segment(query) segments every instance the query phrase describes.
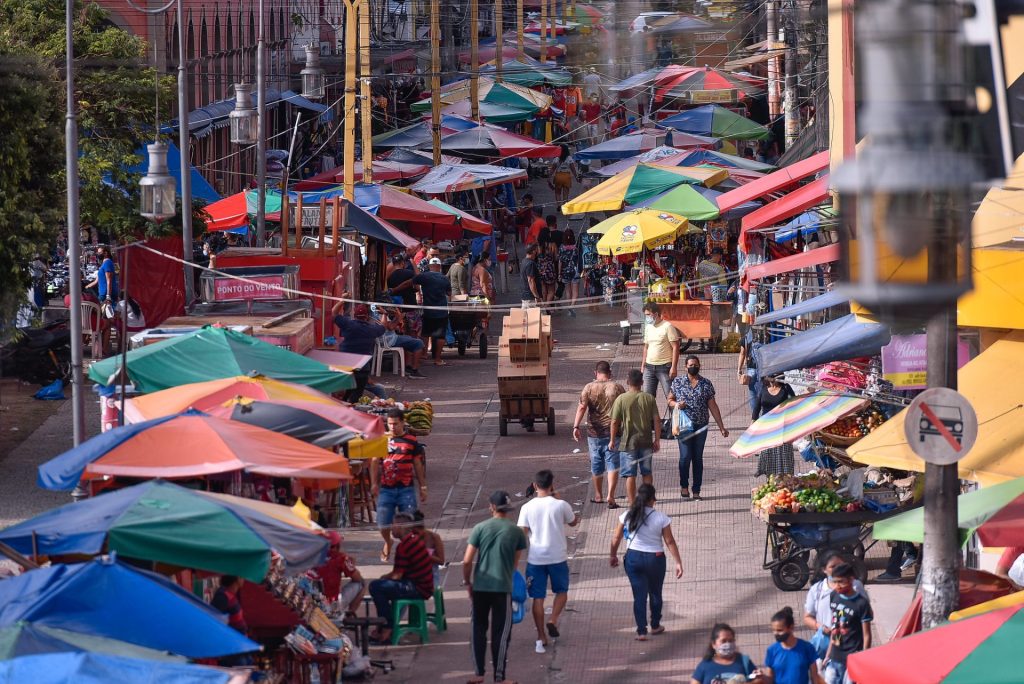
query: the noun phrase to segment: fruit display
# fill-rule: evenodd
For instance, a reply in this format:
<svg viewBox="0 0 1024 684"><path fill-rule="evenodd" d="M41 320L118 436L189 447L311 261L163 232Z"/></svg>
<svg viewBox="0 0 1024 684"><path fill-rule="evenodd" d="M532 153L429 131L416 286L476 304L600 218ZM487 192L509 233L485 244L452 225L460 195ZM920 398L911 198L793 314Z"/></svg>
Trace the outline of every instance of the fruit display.
<svg viewBox="0 0 1024 684"><path fill-rule="evenodd" d="M418 435L428 435L432 429L432 424L434 412L433 407L430 401L421 401L399 402L393 399L384 399L363 397L354 407L358 410L377 415L385 416L390 409L397 408L404 410L406 423L411 432Z"/></svg>
<svg viewBox="0 0 1024 684"><path fill-rule="evenodd" d="M829 470L802 476L789 475L771 476L768 481L752 491L752 505L756 512L765 514L784 513L815 512L819 513L850 512L861 509L861 504L841 496L837 493L838 483Z"/></svg>
<svg viewBox="0 0 1024 684"><path fill-rule="evenodd" d="M848 440L857 440L878 428L886 419L880 410L873 404L860 411L840 419L822 430L825 434Z"/></svg>

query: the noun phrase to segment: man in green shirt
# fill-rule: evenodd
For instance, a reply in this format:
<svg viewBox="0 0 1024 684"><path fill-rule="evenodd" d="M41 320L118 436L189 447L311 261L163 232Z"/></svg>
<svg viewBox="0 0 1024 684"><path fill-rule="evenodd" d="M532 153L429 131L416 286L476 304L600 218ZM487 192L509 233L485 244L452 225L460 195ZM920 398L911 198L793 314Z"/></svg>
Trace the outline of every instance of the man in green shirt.
<svg viewBox="0 0 1024 684"><path fill-rule="evenodd" d="M514 571L527 544L526 535L507 514L513 509L508 492L497 490L490 497L491 518L475 526L471 532L463 562L463 583L467 586L472 606L472 635L471 644L475 665L475 677L469 680L472 684L484 683L487 637L488 616L491 624L491 650L495 682L506 682L505 670L512 625L512 605L511 596Z"/></svg>
<svg viewBox="0 0 1024 684"><path fill-rule="evenodd" d="M641 390L644 376L641 371L634 369L629 371L627 378L627 391L616 398L611 411L610 448L620 451L621 476L625 479L628 499L631 505L636 493L636 478L638 468L644 484L653 484L651 462L654 453L660 451L660 421L655 397Z"/></svg>

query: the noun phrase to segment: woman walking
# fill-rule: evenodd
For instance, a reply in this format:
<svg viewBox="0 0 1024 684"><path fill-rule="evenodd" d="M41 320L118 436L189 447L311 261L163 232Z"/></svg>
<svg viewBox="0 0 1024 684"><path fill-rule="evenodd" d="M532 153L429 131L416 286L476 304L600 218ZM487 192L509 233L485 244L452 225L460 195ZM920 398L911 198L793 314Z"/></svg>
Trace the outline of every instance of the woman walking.
<svg viewBox="0 0 1024 684"><path fill-rule="evenodd" d="M470 297L482 297L487 299L491 305L496 304L496 293L493 281L493 277L490 271L491 263L491 255L487 252L482 252L478 257L471 274ZM485 334L488 329L490 318L489 314L482 318L479 327Z"/></svg>
<svg viewBox="0 0 1024 684"><path fill-rule="evenodd" d="M773 678L773 684L824 684L818 673L816 649L810 642L797 638L794 632L795 623L793 609L787 606L772 616L771 629L776 642L767 649L764 672L766 676Z"/></svg>
<svg viewBox="0 0 1024 684"><path fill-rule="evenodd" d="M787 400L795 396L791 386L785 383L777 376L770 376L763 379L761 389L756 399L752 412L752 422L779 406ZM766 475L793 474L795 470L793 446L788 443L761 451L758 456L757 467L755 476Z"/></svg>
<svg viewBox="0 0 1024 684"><path fill-rule="evenodd" d="M560 147L560 153L559 160L553 171L552 177L549 183L550 188L554 191L556 203L563 204L569 200L570 193L573 183L574 176L578 176L578 172L574 167L573 161L570 157L570 151L568 145L562 144Z"/></svg>
<svg viewBox="0 0 1024 684"><path fill-rule="evenodd" d="M691 678L691 684L717 684L736 681L748 681L754 684L763 684L767 681L748 656L739 652L736 646L736 633L728 624L718 623L712 629L710 642L704 657L695 670Z"/></svg>
<svg viewBox="0 0 1024 684"><path fill-rule="evenodd" d="M692 423L692 430L678 434L679 458L679 478L682 498L691 497L690 485L690 473L692 468L693 481L692 496L695 501L701 500L701 492L703 473L703 455L710 417L714 418L723 438L728 438L729 433L725 426L718 406L715 399L715 389L711 381L700 375L700 359L696 356L690 355L685 358L686 375L677 377L672 381L668 398L668 406L673 409L677 407L685 413Z"/></svg>
<svg viewBox="0 0 1024 684"><path fill-rule="evenodd" d="M579 293L580 274L578 250L576 243L576 237L573 231L567 228L564 232L562 243L558 252L558 280L563 289L563 298L568 304L567 312L570 317L576 317L575 306Z"/></svg>
<svg viewBox="0 0 1024 684"><path fill-rule="evenodd" d="M551 242L542 242L540 250L536 262L540 280L542 299L545 304L554 301L557 278L557 246Z"/></svg>
<svg viewBox="0 0 1024 684"><path fill-rule="evenodd" d="M650 634L661 634L666 630L661 623L662 613L662 590L667 566L665 552L667 548L675 563L675 578L680 579L683 573L681 558L678 547L671 530L671 520L667 515L655 509L656 499L653 485L641 484L628 510L622 514L611 543L610 566L618 566L618 548L624 537L627 541L627 549L622 562L631 586L633 597L633 608L638 641L646 641L648 637L647 608L648 600L650 605Z"/></svg>

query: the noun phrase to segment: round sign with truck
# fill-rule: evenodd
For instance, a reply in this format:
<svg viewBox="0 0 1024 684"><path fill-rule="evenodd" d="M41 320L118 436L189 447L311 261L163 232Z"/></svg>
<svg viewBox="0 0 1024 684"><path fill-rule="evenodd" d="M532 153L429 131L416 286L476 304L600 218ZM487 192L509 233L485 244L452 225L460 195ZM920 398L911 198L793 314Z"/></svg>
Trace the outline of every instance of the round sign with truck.
<svg viewBox="0 0 1024 684"><path fill-rule="evenodd" d="M911 449L926 462L938 465L951 465L963 458L972 447L977 438L978 424L976 413L966 397L949 388L930 388L918 395L909 405L904 423L905 436Z"/></svg>

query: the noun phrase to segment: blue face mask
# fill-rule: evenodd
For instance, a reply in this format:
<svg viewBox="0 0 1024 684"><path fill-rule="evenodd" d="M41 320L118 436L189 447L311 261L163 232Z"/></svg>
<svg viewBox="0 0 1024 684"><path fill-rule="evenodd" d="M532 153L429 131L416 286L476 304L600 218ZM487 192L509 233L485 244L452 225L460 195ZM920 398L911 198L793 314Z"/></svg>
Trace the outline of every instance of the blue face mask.
<svg viewBox="0 0 1024 684"><path fill-rule="evenodd" d="M645 319L646 324L654 324L654 317L646 314Z"/></svg>

